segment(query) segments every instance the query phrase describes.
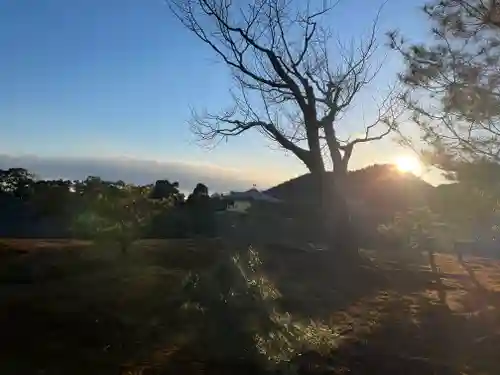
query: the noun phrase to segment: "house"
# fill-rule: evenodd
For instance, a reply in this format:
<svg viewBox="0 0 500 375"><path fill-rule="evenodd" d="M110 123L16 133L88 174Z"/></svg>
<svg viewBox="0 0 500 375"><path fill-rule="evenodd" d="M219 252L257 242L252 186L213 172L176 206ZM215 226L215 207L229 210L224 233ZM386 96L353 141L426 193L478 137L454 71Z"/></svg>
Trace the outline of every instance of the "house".
<svg viewBox="0 0 500 375"><path fill-rule="evenodd" d="M269 195L259 191L255 187L249 190L244 192L231 192L227 195L219 197L225 202L225 211L227 212L246 213L251 207L259 202L263 203L278 204L282 202L282 201Z"/></svg>

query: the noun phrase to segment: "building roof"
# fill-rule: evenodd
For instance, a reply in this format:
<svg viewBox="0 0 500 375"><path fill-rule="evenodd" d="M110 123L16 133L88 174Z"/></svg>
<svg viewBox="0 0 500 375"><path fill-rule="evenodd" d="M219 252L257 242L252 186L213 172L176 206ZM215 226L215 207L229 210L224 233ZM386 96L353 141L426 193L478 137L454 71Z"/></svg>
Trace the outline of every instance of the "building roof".
<svg viewBox="0 0 500 375"><path fill-rule="evenodd" d="M224 199L237 200L264 201L272 203L278 203L282 202L281 200L261 192L254 188L244 192L233 192L223 197Z"/></svg>

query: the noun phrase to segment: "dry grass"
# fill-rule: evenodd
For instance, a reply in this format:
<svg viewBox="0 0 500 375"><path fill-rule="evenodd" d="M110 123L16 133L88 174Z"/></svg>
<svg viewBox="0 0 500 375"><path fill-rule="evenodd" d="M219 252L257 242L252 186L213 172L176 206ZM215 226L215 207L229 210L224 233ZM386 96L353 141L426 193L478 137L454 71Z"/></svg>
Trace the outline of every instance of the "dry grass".
<svg viewBox="0 0 500 375"><path fill-rule="evenodd" d="M500 347L500 262L467 256L461 264L452 255L437 254L433 271L425 254L364 253L378 269L348 266L330 252L307 252L267 246L256 249L262 265L241 249L220 241L140 241L125 255L111 245L96 246L80 241L0 241L0 374L102 374L255 373L280 369L286 372L376 374L500 374L500 359L495 348ZM188 292L185 285L189 275L197 275L197 287ZM239 261L230 260L236 253L240 255Z"/></svg>

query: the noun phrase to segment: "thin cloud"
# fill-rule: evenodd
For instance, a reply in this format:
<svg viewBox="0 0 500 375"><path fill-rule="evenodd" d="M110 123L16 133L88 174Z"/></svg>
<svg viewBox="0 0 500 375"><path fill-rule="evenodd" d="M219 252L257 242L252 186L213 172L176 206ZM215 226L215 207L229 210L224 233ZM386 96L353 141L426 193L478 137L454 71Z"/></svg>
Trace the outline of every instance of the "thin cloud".
<svg viewBox="0 0 500 375"><path fill-rule="evenodd" d="M199 181L209 186L211 191L226 192L230 190L236 190L249 189L254 183L263 188L271 186L276 182L262 176L250 175L244 171L238 171L213 165L178 162L162 162L150 160L144 160L129 158L88 158L40 157L32 155L13 156L9 155L0 155L0 169L5 169L13 167L20 167L25 168L40 178L67 179L83 179L89 176L98 176L107 180L122 180L128 183L141 184L148 184L160 179L168 179L172 181L179 181L182 191L190 191Z"/></svg>

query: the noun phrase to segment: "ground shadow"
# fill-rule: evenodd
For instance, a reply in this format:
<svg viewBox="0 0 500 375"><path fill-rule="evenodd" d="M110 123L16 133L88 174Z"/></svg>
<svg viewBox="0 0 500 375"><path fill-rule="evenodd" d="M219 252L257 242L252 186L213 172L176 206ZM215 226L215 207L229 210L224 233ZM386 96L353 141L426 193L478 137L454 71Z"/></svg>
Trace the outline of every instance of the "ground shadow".
<svg viewBox="0 0 500 375"><path fill-rule="evenodd" d="M193 373L216 374L257 374L269 371L269 358L258 347L256 337L284 333L280 324L272 319L272 291L258 278L257 271L260 261L256 253L245 251L234 251L223 254L211 267L195 272L190 272L184 280L183 285L184 303L178 308L183 324L188 324L192 333L186 341L158 361L146 361L134 364L122 373L132 373L139 369L146 374L189 374Z"/></svg>
<svg viewBox="0 0 500 375"><path fill-rule="evenodd" d="M460 258L459 262L462 267L468 275L470 281L474 287L474 292L482 301L482 305L489 309L493 309L500 312L500 290L491 290L489 287L496 287L496 289L499 289L497 285L494 284L488 287L488 284L487 282L482 283L475 268L476 267L481 268L481 265L477 264L477 262L475 266L466 258Z"/></svg>
<svg viewBox="0 0 500 375"><path fill-rule="evenodd" d="M495 375L500 367L500 360L494 349L487 346L500 343L490 332L500 327L500 322L485 320L483 316L474 316L453 312L446 304L446 291L454 289L444 282L436 283L436 276L446 278L435 258L430 263L431 270L424 271L416 265L395 270L381 269L385 281L371 284L364 279L349 277L357 274L346 272L335 279L331 274L332 255L318 251L312 254L297 250L286 254L268 254L264 251L259 253L264 262L262 268L279 291L280 297L271 304L259 295L248 293L247 279L230 267L220 268L216 282L198 277L196 282L203 286L194 299L204 312L192 341L178 350L162 365L151 370L150 374L199 373L227 374L232 373L277 373L284 368L299 374L416 374L430 374L458 375L463 373ZM329 345L320 347L311 345L295 346L301 331L290 336L280 323L270 318L275 307L290 312L294 318L306 317L328 322L321 329L333 332L337 338ZM280 367L258 348L255 335L278 337L282 344L276 349L290 352L288 358L280 362ZM350 289L340 298L331 291L336 283L353 283L360 282L359 289ZM438 298L432 297L432 291L437 291ZM229 326L235 330L230 334L227 330ZM286 278L294 285L287 285ZM296 289L302 281L302 289Z"/></svg>
<svg viewBox="0 0 500 375"><path fill-rule="evenodd" d="M145 243L125 256L109 256L101 249L89 254L75 253L68 255L9 255L8 264L0 269L0 327L2 334L0 345L0 368L2 373L44 374L135 374L152 375L185 373L230 374L296 373L301 374L434 374L457 375L463 372L471 374L498 374L500 359L497 353L500 341L495 333L500 329L497 307L480 314L459 313L445 306L435 294L435 273L439 272L444 292L452 294L449 271L436 258L430 270L403 262L378 268L344 263L334 252L294 250L224 246L220 241L197 243L193 241L170 242L168 251L152 240ZM477 289L460 288L460 293L475 294Z"/></svg>
<svg viewBox="0 0 500 375"><path fill-rule="evenodd" d="M478 290L480 292L486 296L493 297L498 294L493 292L488 289L479 281L478 276L477 276L473 266L465 259L464 260L461 256L460 261L459 260L460 264L467 273L470 279L470 280L473 284Z"/></svg>
<svg viewBox="0 0 500 375"><path fill-rule="evenodd" d="M153 265L142 256L121 256L119 249L111 250L103 248L81 250L75 247L59 248L54 247L41 250L12 251L0 255L0 331L2 335L0 342L0 373L5 374L116 374L120 364L148 355L158 342L170 339L174 341L180 317L175 313L183 302L175 291L181 278L175 270L167 271Z"/></svg>
<svg viewBox="0 0 500 375"><path fill-rule="evenodd" d="M446 305L446 293L444 285L440 275L441 271L439 269L436 263L436 256L434 251L432 250L428 250L427 253L428 253L429 263L434 279L439 300L442 305Z"/></svg>
<svg viewBox="0 0 500 375"><path fill-rule="evenodd" d="M380 322L367 334L358 336L344 344L331 355L336 367L348 368L352 373L361 374L437 374L461 375L462 363L456 363L456 357L457 349L455 345L456 335L450 337L450 316L442 306L430 305L426 300L401 299L392 302L383 307L381 312L384 316Z"/></svg>
<svg viewBox="0 0 500 375"><path fill-rule="evenodd" d="M385 275L374 269L372 263L364 257L353 260L352 258L346 259L338 252L311 247L307 248L295 248L273 245L269 245L258 249L263 261L263 270L282 295L279 302L282 309L306 318L320 319L327 320L333 311L337 311L344 308L363 297L375 293L379 290L387 287L388 280Z"/></svg>
<svg viewBox="0 0 500 375"><path fill-rule="evenodd" d="M500 324L481 315L457 314L428 295L417 293L406 295L397 293L376 304L367 304L365 309L378 310L376 317L369 326L356 331L342 339L339 347L327 354L300 364L305 369L315 368L317 373L329 373L378 374L382 375L393 374L434 374L457 375L466 373L471 374L497 374L500 367L500 359L496 349L500 343L500 336L490 334L499 330ZM365 326L367 320L363 318Z"/></svg>

